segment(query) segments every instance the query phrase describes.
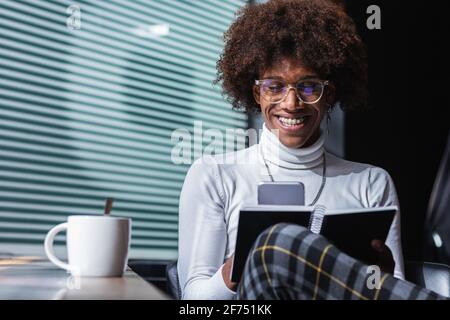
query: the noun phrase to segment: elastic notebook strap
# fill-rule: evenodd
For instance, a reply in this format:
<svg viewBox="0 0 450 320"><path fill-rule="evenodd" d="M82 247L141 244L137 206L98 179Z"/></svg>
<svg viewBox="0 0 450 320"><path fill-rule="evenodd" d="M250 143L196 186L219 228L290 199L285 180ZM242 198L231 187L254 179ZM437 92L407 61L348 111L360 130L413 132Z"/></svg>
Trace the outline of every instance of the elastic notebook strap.
<svg viewBox="0 0 450 320"><path fill-rule="evenodd" d="M318 234L320 234L321 229L323 221L326 211L326 207L323 205L318 205L316 206L315 206L314 210L311 215L309 223L309 227L308 227L311 232Z"/></svg>

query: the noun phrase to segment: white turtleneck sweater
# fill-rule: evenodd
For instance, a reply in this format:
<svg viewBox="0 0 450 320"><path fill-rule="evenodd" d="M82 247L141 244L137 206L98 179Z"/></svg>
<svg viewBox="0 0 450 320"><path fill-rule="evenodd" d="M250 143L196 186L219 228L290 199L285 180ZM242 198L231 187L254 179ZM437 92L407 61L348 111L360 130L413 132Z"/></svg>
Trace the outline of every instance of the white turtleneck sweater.
<svg viewBox="0 0 450 320"><path fill-rule="evenodd" d="M232 299L235 293L226 287L222 275L222 265L234 252L239 212L242 206L257 204L257 187L260 181L271 181L264 163L262 153L275 181L301 181L305 187L305 204L309 205L317 195L322 181L323 159L324 152L326 159L326 184L316 204L324 205L328 209L342 209L399 205L394 185L388 173L383 169L369 165L347 161L331 155L324 150L324 134L312 145L305 148L291 149L281 144L277 137L263 125L260 143L243 150L221 155L203 157L195 161L187 173L180 197L179 214L179 246L178 273L183 299ZM400 216L397 212L385 243L391 249L396 264L394 276L404 279L403 264L400 236Z"/></svg>

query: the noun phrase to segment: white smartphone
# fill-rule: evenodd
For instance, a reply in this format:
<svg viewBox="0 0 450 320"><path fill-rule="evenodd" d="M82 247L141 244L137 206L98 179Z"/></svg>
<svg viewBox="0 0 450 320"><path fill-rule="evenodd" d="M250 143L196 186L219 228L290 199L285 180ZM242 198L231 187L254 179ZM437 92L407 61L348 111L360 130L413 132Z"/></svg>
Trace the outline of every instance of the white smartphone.
<svg viewBox="0 0 450 320"><path fill-rule="evenodd" d="M300 182L261 182L258 186L258 205L299 205L304 206L305 201L304 188L304 184Z"/></svg>

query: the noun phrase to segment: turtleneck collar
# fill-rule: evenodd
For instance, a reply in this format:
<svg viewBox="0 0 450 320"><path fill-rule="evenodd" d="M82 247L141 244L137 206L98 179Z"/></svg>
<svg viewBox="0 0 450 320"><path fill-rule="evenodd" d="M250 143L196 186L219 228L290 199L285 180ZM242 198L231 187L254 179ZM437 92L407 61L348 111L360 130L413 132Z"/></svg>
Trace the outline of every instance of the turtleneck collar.
<svg viewBox="0 0 450 320"><path fill-rule="evenodd" d="M313 144L307 147L301 148L289 148L282 144L276 135L273 133L263 123L263 128L259 144L261 149L260 149L267 163L280 167L290 169L309 169L318 166L323 162L323 158L325 137L323 130L317 141Z"/></svg>

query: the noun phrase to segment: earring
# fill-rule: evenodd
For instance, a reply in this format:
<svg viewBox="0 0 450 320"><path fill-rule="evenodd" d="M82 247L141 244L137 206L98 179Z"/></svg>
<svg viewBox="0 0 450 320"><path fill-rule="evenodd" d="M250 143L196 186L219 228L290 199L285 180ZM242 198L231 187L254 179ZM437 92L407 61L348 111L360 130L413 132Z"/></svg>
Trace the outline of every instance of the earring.
<svg viewBox="0 0 450 320"><path fill-rule="evenodd" d="M327 136L329 136L329 124L331 121L331 116L332 106L333 105L329 104L326 106L328 107L326 117L326 124Z"/></svg>

